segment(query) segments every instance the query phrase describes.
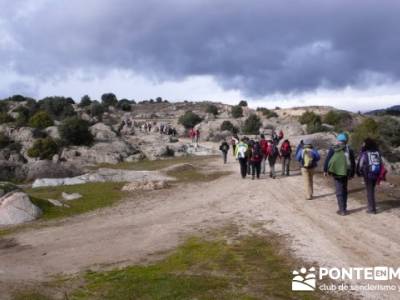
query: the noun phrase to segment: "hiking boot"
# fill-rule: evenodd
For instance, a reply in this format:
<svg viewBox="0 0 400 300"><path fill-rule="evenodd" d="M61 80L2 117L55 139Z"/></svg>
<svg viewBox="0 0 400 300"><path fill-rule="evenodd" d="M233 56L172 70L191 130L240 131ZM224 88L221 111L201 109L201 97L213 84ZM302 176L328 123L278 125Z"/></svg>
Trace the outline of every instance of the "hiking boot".
<svg viewBox="0 0 400 300"><path fill-rule="evenodd" d="M341 216L346 216L347 214L347 212L346 211L342 211L338 210L336 213Z"/></svg>

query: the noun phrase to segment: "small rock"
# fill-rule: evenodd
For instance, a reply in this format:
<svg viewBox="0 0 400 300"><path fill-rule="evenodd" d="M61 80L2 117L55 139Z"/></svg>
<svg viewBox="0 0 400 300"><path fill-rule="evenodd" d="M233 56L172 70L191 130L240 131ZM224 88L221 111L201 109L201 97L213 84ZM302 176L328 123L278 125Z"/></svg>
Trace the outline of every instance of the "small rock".
<svg viewBox="0 0 400 300"><path fill-rule="evenodd" d="M82 197L82 195L78 193L74 193L70 194L63 192L62 195L63 199L67 201L74 200L78 199Z"/></svg>
<svg viewBox="0 0 400 300"><path fill-rule="evenodd" d="M0 198L0 225L12 225L19 224L27 222L32 221L38 218L42 215L42 211L36 206L31 202L29 197L26 193L20 192L13 192L7 194Z"/></svg>
<svg viewBox="0 0 400 300"><path fill-rule="evenodd" d="M51 203L53 205L58 207L62 207L63 205L59 200L51 199L47 199L47 201Z"/></svg>

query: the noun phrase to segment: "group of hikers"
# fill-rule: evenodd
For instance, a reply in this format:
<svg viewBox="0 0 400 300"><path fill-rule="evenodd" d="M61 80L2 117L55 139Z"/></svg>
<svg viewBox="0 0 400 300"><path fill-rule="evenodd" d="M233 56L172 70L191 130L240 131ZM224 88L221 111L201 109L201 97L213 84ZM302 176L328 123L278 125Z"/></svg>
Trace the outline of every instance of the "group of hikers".
<svg viewBox="0 0 400 300"><path fill-rule="evenodd" d="M324 176L331 176L334 181L338 206L337 214L344 216L348 214L347 206L348 190L348 181L356 175L363 177L367 193L368 207L367 212L371 214L376 214L375 187L381 180L385 180L386 172L377 143L371 138L365 139L357 160L354 152L348 144L349 138L348 133L339 133L336 138L336 144L330 147L323 166ZM219 149L222 153L224 163L227 163L228 152L231 145L233 155L240 165L240 174L243 179L249 174L254 181L255 178L260 179L260 173L265 174L267 160L269 167L269 176L274 179L276 178L275 164L278 158L281 158L282 168L282 176L290 176L290 164L292 156L292 147L288 139L283 139L284 136L282 131L278 134L273 130L270 138L266 139L264 134L260 134L259 138L251 139L243 136L240 140L236 134L232 137L230 145L225 139L221 144ZM295 150L294 157L300 165L305 184L305 198L309 200L313 199L314 190L313 187L313 180L316 169L321 158L319 151L313 144L312 140L307 139L300 141Z"/></svg>
<svg viewBox="0 0 400 300"><path fill-rule="evenodd" d="M162 123L158 124L154 121L140 121L134 120L130 117L122 120L118 128L117 133L120 134L124 134L131 135L135 134L135 129L139 129L139 132L146 133L159 132L157 133L173 136L177 136L177 130L169 124Z"/></svg>
<svg viewBox="0 0 400 300"><path fill-rule="evenodd" d="M191 128L189 131L189 136L192 141L192 143L194 143L198 144L200 139L200 132L199 128L195 129L197 128Z"/></svg>

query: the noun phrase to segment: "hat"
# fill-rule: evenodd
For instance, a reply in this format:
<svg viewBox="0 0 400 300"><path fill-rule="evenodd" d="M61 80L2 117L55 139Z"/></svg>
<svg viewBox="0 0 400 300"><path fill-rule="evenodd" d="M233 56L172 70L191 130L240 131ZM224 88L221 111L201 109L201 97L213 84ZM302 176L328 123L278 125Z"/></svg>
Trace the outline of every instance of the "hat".
<svg viewBox="0 0 400 300"><path fill-rule="evenodd" d="M305 139L304 141L303 139L303 144L306 145L312 145L313 141L310 139Z"/></svg>
<svg viewBox="0 0 400 300"><path fill-rule="evenodd" d="M348 137L347 134L343 133L341 133L336 137L337 141L346 143L348 141Z"/></svg>

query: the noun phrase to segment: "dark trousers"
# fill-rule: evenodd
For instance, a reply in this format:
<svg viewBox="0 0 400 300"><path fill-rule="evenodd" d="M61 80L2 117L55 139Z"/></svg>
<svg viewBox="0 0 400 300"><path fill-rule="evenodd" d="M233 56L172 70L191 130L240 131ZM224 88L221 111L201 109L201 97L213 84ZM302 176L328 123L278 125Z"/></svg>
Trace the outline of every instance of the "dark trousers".
<svg viewBox="0 0 400 300"><path fill-rule="evenodd" d="M250 175L251 175L251 161L249 160L247 160L247 174Z"/></svg>
<svg viewBox="0 0 400 300"><path fill-rule="evenodd" d="M232 145L232 151L234 157L236 154L236 145Z"/></svg>
<svg viewBox="0 0 400 300"><path fill-rule="evenodd" d="M260 178L261 168L261 161L253 161L252 163L251 161L252 171L252 177L254 178L256 174L257 178Z"/></svg>
<svg viewBox="0 0 400 300"><path fill-rule="evenodd" d="M346 212L347 208L348 188L348 177L336 177L335 179L334 177L336 191L336 195L338 204L339 211L344 212Z"/></svg>
<svg viewBox="0 0 400 300"><path fill-rule="evenodd" d="M375 192L376 182L376 180L370 179L366 179L366 178L364 179L367 193L368 207L368 211L371 212L376 212Z"/></svg>
<svg viewBox="0 0 400 300"><path fill-rule="evenodd" d="M224 164L228 163L227 162L227 152L226 151L222 151L222 155Z"/></svg>
<svg viewBox="0 0 400 300"><path fill-rule="evenodd" d="M247 174L247 158L239 158L240 170L242 178L245 178Z"/></svg>
<svg viewBox="0 0 400 300"><path fill-rule="evenodd" d="M282 164L282 176L284 175L289 176L290 168L290 160L291 160L290 156L288 157L283 157Z"/></svg>

